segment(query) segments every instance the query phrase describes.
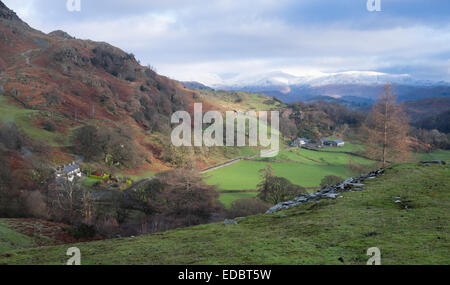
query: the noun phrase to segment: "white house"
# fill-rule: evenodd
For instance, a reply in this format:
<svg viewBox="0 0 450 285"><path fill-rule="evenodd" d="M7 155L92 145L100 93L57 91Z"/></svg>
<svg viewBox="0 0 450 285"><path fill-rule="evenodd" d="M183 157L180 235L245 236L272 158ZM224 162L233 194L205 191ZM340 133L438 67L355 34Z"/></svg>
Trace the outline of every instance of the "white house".
<svg viewBox="0 0 450 285"><path fill-rule="evenodd" d="M68 181L73 182L76 177L81 177L82 175L81 169L79 165L74 162L57 170L56 173L57 180L63 179L67 179Z"/></svg>

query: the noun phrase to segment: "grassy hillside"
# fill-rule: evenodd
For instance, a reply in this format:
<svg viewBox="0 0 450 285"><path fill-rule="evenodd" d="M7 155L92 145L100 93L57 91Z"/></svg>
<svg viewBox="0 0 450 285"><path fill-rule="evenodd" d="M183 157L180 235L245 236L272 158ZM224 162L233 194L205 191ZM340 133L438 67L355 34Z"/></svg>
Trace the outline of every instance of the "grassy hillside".
<svg viewBox="0 0 450 285"><path fill-rule="evenodd" d="M37 246L36 242L32 238L17 232L9 226L3 221L0 221L0 254L6 252L18 249L29 248Z"/></svg>
<svg viewBox="0 0 450 285"><path fill-rule="evenodd" d="M49 144L54 146L63 145L66 143L67 138L61 135L47 131L37 125L34 121L35 120L43 118L39 111L26 109L22 108L17 105L11 103L6 97L0 96L0 123L6 123L13 122L19 126L25 133L34 139L41 140L45 140Z"/></svg>
<svg viewBox="0 0 450 285"><path fill-rule="evenodd" d="M239 91L235 92L224 91L206 90L196 90L200 98L209 100L213 100L216 105L221 106L225 110L241 110L239 111L256 110L265 111L274 110L282 108L286 106L285 104L268 96L264 94L255 93Z"/></svg>
<svg viewBox="0 0 450 285"><path fill-rule="evenodd" d="M416 164L397 165L387 170L386 174L377 179L368 181L364 187L366 191L343 193L343 198L309 203L281 212L270 215L260 215L239 220L239 224L226 226L220 223L169 231L164 233L127 239L117 239L75 245L82 250L82 264L342 264L341 259L346 264L365 264L368 258L366 252L369 247L380 247L382 264L450 264L450 224L448 219L450 206L450 166L423 166ZM62 246L16 251L0 255L0 264L63 264L66 260L67 245ZM396 197L400 198L409 207L395 203Z"/></svg>
<svg viewBox="0 0 450 285"><path fill-rule="evenodd" d="M421 160L437 160L450 161L450 151L448 150L435 150L437 151L422 153L420 153L418 157Z"/></svg>

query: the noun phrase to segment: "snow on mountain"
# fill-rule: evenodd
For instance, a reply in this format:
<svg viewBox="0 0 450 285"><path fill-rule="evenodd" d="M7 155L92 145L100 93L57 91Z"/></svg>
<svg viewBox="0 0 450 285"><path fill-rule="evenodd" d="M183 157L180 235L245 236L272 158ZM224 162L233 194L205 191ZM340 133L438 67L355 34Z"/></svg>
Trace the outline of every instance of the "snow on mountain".
<svg viewBox="0 0 450 285"><path fill-rule="evenodd" d="M210 84L215 88L219 88L232 89L254 87L264 88L271 87L287 87L298 86L317 87L329 85L383 85L387 83L416 86L432 86L437 84L430 81L417 80L406 74L392 74L369 71L353 71L333 73L316 73L313 75L297 76L279 71L256 74L241 74L228 79L223 79L214 84ZM442 82L438 83L442 86Z"/></svg>

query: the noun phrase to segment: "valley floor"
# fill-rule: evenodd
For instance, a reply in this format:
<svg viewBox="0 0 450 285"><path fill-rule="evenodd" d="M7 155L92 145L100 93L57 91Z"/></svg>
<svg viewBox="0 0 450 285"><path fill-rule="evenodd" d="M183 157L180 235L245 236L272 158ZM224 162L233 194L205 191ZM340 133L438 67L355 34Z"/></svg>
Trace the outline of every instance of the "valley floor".
<svg viewBox="0 0 450 285"><path fill-rule="evenodd" d="M134 238L118 239L76 244L81 250L81 262L86 265L101 264L263 264L365 264L369 258L366 254L368 247L378 247L381 251L381 264L450 264L450 166L424 166L416 163L399 165L389 168L383 176L367 182L362 192L350 192L342 194L343 198L308 203L288 210L269 215L259 215L238 220L238 225L225 225L221 223L205 225ZM0 264L64 264L68 258L65 251L73 245L69 245L20 250L11 248L0 254Z"/></svg>
<svg viewBox="0 0 450 285"><path fill-rule="evenodd" d="M257 189L261 179L259 171L263 169L268 165L272 166L276 175L287 179L293 183L312 190L313 191L318 189L322 179L326 176L331 175L338 176L344 179L349 176L358 175L373 167L374 161L368 160L355 155L351 155L338 148L332 148L336 152L326 151L314 151L305 149L291 148L280 152L278 156L269 159L257 158L243 160L228 166L206 173L206 183L213 185L217 185L218 189L221 193L220 200L225 206L229 207L232 202L240 198L257 196ZM358 171L351 169L352 164L367 169ZM353 147L350 144L348 148Z"/></svg>

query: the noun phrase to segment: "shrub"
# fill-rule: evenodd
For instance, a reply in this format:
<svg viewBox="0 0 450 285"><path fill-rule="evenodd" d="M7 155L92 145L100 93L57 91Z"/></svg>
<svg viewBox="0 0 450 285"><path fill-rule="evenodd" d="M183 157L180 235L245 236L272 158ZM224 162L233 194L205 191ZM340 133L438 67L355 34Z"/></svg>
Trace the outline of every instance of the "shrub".
<svg viewBox="0 0 450 285"><path fill-rule="evenodd" d="M51 132L55 132L56 130L56 124L54 122L50 121L45 121L43 124L43 128L48 131Z"/></svg>
<svg viewBox="0 0 450 285"><path fill-rule="evenodd" d="M284 201L290 200L302 194L305 194L306 192L305 188L291 183L290 181L285 178L281 177L272 176L267 178L264 182L260 184L258 198L268 203L277 204Z"/></svg>
<svg viewBox="0 0 450 285"><path fill-rule="evenodd" d="M127 81L132 82L136 81L136 78L133 76L126 76L125 79Z"/></svg>
<svg viewBox="0 0 450 285"><path fill-rule="evenodd" d="M323 187L331 186L336 185L343 182L343 180L342 178L338 176L331 175L329 176L325 176L322 180L320 186Z"/></svg>
<svg viewBox="0 0 450 285"><path fill-rule="evenodd" d="M25 140L23 135L16 125L15 123L9 123L5 125L0 127L0 143L4 145L7 148L11 150L20 150L24 144L24 140Z"/></svg>
<svg viewBox="0 0 450 285"><path fill-rule="evenodd" d="M233 202L230 209L228 210L227 217L231 219L238 217L244 217L258 214L265 213L270 206L272 206L258 199L254 198L243 198Z"/></svg>
<svg viewBox="0 0 450 285"><path fill-rule="evenodd" d="M78 240L83 239L87 239L95 237L96 233L95 227L90 225L84 224L80 224L80 225L70 229L67 229L67 233L68 231L74 238Z"/></svg>

